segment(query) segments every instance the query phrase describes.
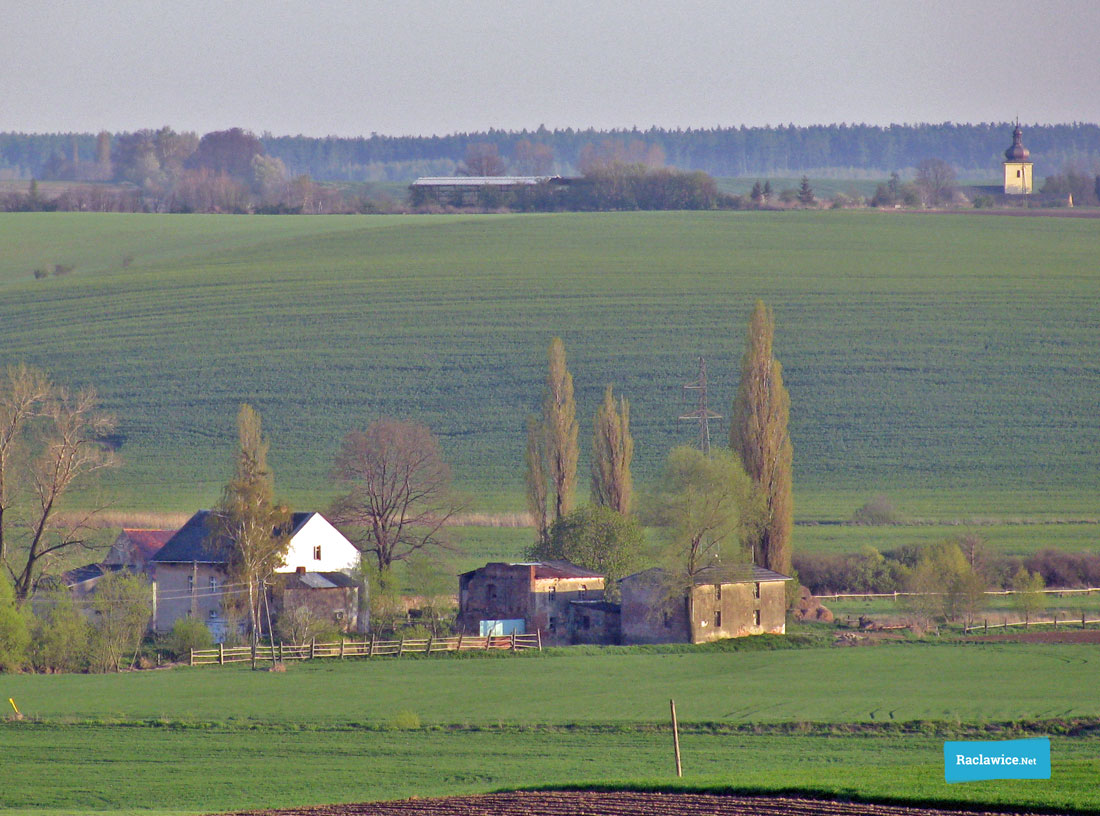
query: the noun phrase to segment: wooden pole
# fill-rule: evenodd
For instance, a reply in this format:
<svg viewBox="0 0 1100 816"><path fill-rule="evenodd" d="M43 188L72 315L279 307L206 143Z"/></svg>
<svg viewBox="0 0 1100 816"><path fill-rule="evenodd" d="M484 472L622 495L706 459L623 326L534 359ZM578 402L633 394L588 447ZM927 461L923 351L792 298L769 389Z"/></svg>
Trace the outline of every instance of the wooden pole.
<svg viewBox="0 0 1100 816"><path fill-rule="evenodd" d="M342 661L345 655L345 642L342 637L340 641L340 645L339 656Z"/></svg>
<svg viewBox="0 0 1100 816"><path fill-rule="evenodd" d="M536 632L538 645L538 649L541 653L542 650L541 637L541 629L537 629Z"/></svg>
<svg viewBox="0 0 1100 816"><path fill-rule="evenodd" d="M224 665L224 642L219 642L219 665Z"/></svg>
<svg viewBox="0 0 1100 816"><path fill-rule="evenodd" d="M682 777L682 772L681 757L678 730L678 726L675 703L673 699L670 699L670 705L672 725L674 741L674 748L676 771L677 777Z"/></svg>
<svg viewBox="0 0 1100 816"><path fill-rule="evenodd" d="M195 665L194 658L194 649L190 649L190 658L189 663L190 667Z"/></svg>

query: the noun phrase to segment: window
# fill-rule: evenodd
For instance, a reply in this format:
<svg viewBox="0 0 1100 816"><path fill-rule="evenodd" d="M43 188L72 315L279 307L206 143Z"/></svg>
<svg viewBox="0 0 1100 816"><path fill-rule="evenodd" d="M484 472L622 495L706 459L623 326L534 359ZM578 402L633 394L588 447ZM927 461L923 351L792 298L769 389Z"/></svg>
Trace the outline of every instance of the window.
<svg viewBox="0 0 1100 816"><path fill-rule="evenodd" d="M549 593L549 598L550 604L554 602L556 598L556 586L551 586Z"/></svg>
<svg viewBox="0 0 1100 816"><path fill-rule="evenodd" d="M759 609L754 610L754 626L761 626L761 614Z"/></svg>
<svg viewBox="0 0 1100 816"><path fill-rule="evenodd" d="M189 574L188 579L188 591L189 593L194 591L194 576Z"/></svg>
<svg viewBox="0 0 1100 816"><path fill-rule="evenodd" d="M1017 169L1016 174L1017 178L1020 178L1021 176L1021 170Z"/></svg>
<svg viewBox="0 0 1100 816"><path fill-rule="evenodd" d="M549 619L548 629L553 632L556 628L556 618L552 616Z"/></svg>
<svg viewBox="0 0 1100 816"><path fill-rule="evenodd" d="M582 629L586 630L590 629L590 620L589 616L583 616L581 621Z"/></svg>
<svg viewBox="0 0 1100 816"><path fill-rule="evenodd" d="M714 616L714 625L716 628L720 628L722 624L721 611L715 611Z"/></svg>
<svg viewBox="0 0 1100 816"><path fill-rule="evenodd" d="M209 580L209 589L212 593L217 591L217 581L215 577L211 577Z"/></svg>
<svg viewBox="0 0 1100 816"><path fill-rule="evenodd" d="M486 587L486 601L489 603L495 602L497 598L497 592L495 584L488 584Z"/></svg>
<svg viewBox="0 0 1100 816"><path fill-rule="evenodd" d="M663 614L663 624L665 628L671 628L672 623L671 622L671 616L666 610Z"/></svg>
<svg viewBox="0 0 1100 816"><path fill-rule="evenodd" d="M321 552L321 547L322 546L318 545L313 547L313 556L314 560L321 560L322 557Z"/></svg>
<svg viewBox="0 0 1100 816"><path fill-rule="evenodd" d="M215 609L211 609L209 613L209 618L213 619L217 617L217 610Z"/></svg>
<svg viewBox="0 0 1100 816"><path fill-rule="evenodd" d="M760 583L756 581L753 585L753 599L760 599Z"/></svg>
<svg viewBox="0 0 1100 816"><path fill-rule="evenodd" d="M722 588L721 584L715 584L715 600L720 601L722 597Z"/></svg>
<svg viewBox="0 0 1100 816"><path fill-rule="evenodd" d="M587 597L587 589L586 585L582 585L581 588L581 598L584 599Z"/></svg>

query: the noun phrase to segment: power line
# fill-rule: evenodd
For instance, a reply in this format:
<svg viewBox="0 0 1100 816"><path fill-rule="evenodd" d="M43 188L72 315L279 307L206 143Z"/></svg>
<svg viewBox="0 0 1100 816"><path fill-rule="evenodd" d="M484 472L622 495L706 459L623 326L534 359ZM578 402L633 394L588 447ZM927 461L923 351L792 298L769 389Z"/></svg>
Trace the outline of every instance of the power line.
<svg viewBox="0 0 1100 816"><path fill-rule="evenodd" d="M697 407L694 411L679 417L680 420L691 420L699 422L699 447L706 456L710 454L710 441L709 420L722 418L722 416L710 410L708 404L708 383L705 357L699 356L699 371L696 380L683 386L683 391L698 391Z"/></svg>

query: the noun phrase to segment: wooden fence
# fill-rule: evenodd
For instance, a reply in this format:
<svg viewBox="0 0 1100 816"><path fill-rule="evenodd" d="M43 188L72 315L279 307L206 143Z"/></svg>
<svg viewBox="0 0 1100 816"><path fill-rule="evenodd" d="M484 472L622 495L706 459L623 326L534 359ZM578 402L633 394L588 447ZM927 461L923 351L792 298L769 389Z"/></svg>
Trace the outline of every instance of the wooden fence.
<svg viewBox="0 0 1100 816"><path fill-rule="evenodd" d="M816 595L814 597L819 600L868 599L882 598L896 601L900 598L931 596L937 596L947 594L942 592L892 592L890 593L832 593ZM1057 595L1061 597L1065 595L1100 593L1100 588L1094 587L1084 588L1047 588L1035 591L1050 595ZM1016 590L987 590L983 593L988 596L1006 596L1020 593Z"/></svg>
<svg viewBox="0 0 1100 816"><path fill-rule="evenodd" d="M324 658L337 658L399 656L410 654L432 654L440 652L502 650L514 652L533 649L541 650L541 632L530 634L515 634L499 636L464 636L418 639L382 640L372 637L366 641L345 641L291 645L279 643L257 645L254 657L252 646L227 647L223 643L212 649L190 651L190 665L221 665L258 660L278 662Z"/></svg>
<svg viewBox="0 0 1100 816"><path fill-rule="evenodd" d="M1002 623L989 623L987 618L980 624L975 624L964 627L964 633L979 631L985 632L991 629L1001 628L1007 631L1007 627L1021 626L1026 629L1032 626L1052 625L1056 628L1060 625L1067 627L1085 629L1087 625L1100 624L1100 619L1088 620L1083 612L1080 619L1065 617L1060 619L1056 614L1052 619L1042 620L1031 620L1027 618L1023 620L1009 621L1005 618Z"/></svg>

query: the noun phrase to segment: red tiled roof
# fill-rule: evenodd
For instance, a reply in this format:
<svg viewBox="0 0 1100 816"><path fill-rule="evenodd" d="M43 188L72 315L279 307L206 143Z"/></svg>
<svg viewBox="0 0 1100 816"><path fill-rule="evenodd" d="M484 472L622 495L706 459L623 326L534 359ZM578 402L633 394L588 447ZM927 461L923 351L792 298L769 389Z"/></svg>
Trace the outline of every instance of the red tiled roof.
<svg viewBox="0 0 1100 816"><path fill-rule="evenodd" d="M122 531L146 560L160 550L164 545L177 531L173 530L139 529L123 529Z"/></svg>

